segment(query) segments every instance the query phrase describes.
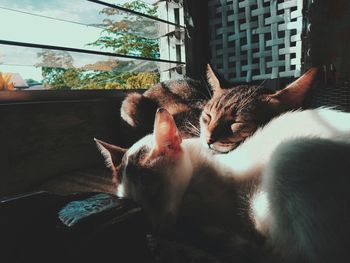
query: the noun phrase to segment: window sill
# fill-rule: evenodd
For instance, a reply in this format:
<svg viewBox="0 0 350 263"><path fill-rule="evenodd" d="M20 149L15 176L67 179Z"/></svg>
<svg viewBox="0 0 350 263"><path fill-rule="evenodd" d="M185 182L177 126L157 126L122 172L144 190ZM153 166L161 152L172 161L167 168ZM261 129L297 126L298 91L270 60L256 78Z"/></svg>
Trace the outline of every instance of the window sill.
<svg viewBox="0 0 350 263"><path fill-rule="evenodd" d="M60 90L35 90L27 91L23 90L9 91L0 91L0 104L27 103L45 103L65 101L90 101L107 100L111 100L120 99L124 97L129 93L134 92L144 92L146 89L134 89L130 90L68 90L64 91Z"/></svg>

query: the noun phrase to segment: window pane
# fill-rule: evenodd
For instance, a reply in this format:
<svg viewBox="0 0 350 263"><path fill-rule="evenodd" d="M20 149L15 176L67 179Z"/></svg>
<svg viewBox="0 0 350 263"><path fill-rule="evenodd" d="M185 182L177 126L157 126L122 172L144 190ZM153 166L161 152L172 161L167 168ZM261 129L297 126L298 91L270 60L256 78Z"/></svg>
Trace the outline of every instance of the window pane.
<svg viewBox="0 0 350 263"><path fill-rule="evenodd" d="M158 82L161 75L162 80L170 78L170 73L176 68L177 72L182 72L184 62L184 56L178 56L179 50L175 47L181 42L176 33L184 35L184 27L176 27L176 32L174 24L158 18L158 8L162 6L161 18L167 17L168 9L164 9L164 3L155 5L153 0L136 1L64 0L48 0L44 1L30 0L0 0L0 22L2 26L0 32L0 80L0 90L29 88L44 89L98 89L121 88L147 88Z"/></svg>
<svg viewBox="0 0 350 263"><path fill-rule="evenodd" d="M108 4L112 4L120 7L124 7L134 11L149 15L156 17L158 17L158 10L157 10L150 12L149 10L154 8L155 4L160 0L147 0L139 1L121 0L102 0L99 2L103 2Z"/></svg>
<svg viewBox="0 0 350 263"><path fill-rule="evenodd" d="M15 88L46 89L108 89L131 88L147 88L159 82L160 68L167 68L176 67L176 64L163 62L108 56L89 54L74 52L55 50L24 47L5 45L0 45L0 71L4 75L7 73L11 73Z"/></svg>
<svg viewBox="0 0 350 263"><path fill-rule="evenodd" d="M162 35L167 32L168 25L166 23L119 10L114 8L88 1L80 0L63 0L59 1L51 0L42 1L32 0L0 0L0 21L1 25L12 25L10 26L2 26L0 34L0 39L22 42L26 42L93 50L100 50L125 54L159 58L159 43L158 38ZM144 8L138 8L146 13L153 14L157 12L157 6L145 4L150 7ZM117 1L121 7L123 2L127 5L131 3L139 4L144 2L136 1ZM124 49L120 43L125 43Z"/></svg>
<svg viewBox="0 0 350 263"><path fill-rule="evenodd" d="M135 1L119 0L101 0L103 1L98 0L98 1L119 6L120 7L125 7L134 11L136 11L143 14L149 15L163 19L171 23L176 24L183 26L185 26L184 25L183 21L177 21L175 17L172 15L163 15L160 13L165 11L163 10L159 10L159 8L154 8L156 7L154 6L161 6L178 8L183 6L180 0L174 0L166 3L166 1L152 0ZM95 1L93 0L88 0L91 1Z"/></svg>

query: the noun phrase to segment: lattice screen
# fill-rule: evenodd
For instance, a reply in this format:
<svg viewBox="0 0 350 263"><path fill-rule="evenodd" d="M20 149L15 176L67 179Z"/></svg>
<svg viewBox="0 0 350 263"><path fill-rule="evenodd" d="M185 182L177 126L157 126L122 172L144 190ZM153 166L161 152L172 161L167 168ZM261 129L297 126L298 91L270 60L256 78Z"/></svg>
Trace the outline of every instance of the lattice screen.
<svg viewBox="0 0 350 263"><path fill-rule="evenodd" d="M301 42L304 22L302 10L306 0L209 0L209 11L211 62L212 66L228 80L233 81L244 81L249 82L253 80L270 79L282 77L295 77L299 76L301 72L302 46Z"/></svg>

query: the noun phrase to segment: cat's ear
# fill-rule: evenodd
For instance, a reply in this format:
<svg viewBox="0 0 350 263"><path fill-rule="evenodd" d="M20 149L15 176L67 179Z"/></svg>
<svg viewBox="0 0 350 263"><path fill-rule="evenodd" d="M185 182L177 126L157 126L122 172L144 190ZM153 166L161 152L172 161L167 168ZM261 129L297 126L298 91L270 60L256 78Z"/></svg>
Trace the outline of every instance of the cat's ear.
<svg viewBox="0 0 350 263"><path fill-rule="evenodd" d="M263 100L268 103L271 108L278 112L283 112L289 110L296 109L301 107L308 92L311 88L318 71L317 68L311 68L304 74L299 78L290 84L285 88L273 94L265 95L263 96Z"/></svg>
<svg viewBox="0 0 350 263"><path fill-rule="evenodd" d="M178 153L180 149L180 146L182 139L172 116L168 111L163 108L159 108L157 111L154 124L154 144L153 155L159 155L166 152L171 153Z"/></svg>
<svg viewBox="0 0 350 263"><path fill-rule="evenodd" d="M112 172L116 172L116 168L121 162L123 157L127 150L123 148L110 144L94 138L94 142L95 141L98 148L105 159L106 166L112 170Z"/></svg>
<svg viewBox="0 0 350 263"><path fill-rule="evenodd" d="M207 64L207 78L208 82L210 85L214 95L219 94L222 92L222 89L219 81L212 69L210 65L211 64Z"/></svg>

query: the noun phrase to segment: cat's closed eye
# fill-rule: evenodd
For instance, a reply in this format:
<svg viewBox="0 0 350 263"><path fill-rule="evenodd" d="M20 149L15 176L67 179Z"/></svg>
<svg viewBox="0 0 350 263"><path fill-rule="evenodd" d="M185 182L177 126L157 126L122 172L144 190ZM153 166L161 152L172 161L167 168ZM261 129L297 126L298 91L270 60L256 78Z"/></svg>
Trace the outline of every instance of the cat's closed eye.
<svg viewBox="0 0 350 263"><path fill-rule="evenodd" d="M241 122L236 122L232 124L230 128L231 128L231 130L233 133L241 131L244 127L245 125L245 123Z"/></svg>
<svg viewBox="0 0 350 263"><path fill-rule="evenodd" d="M202 119L204 123L209 123L211 119L211 115L209 113L205 112L203 112Z"/></svg>
<svg viewBox="0 0 350 263"><path fill-rule="evenodd" d="M253 101L249 104L244 105L244 107L242 107L238 110L238 114L252 114L254 113L255 105L256 104L258 103L255 101Z"/></svg>

